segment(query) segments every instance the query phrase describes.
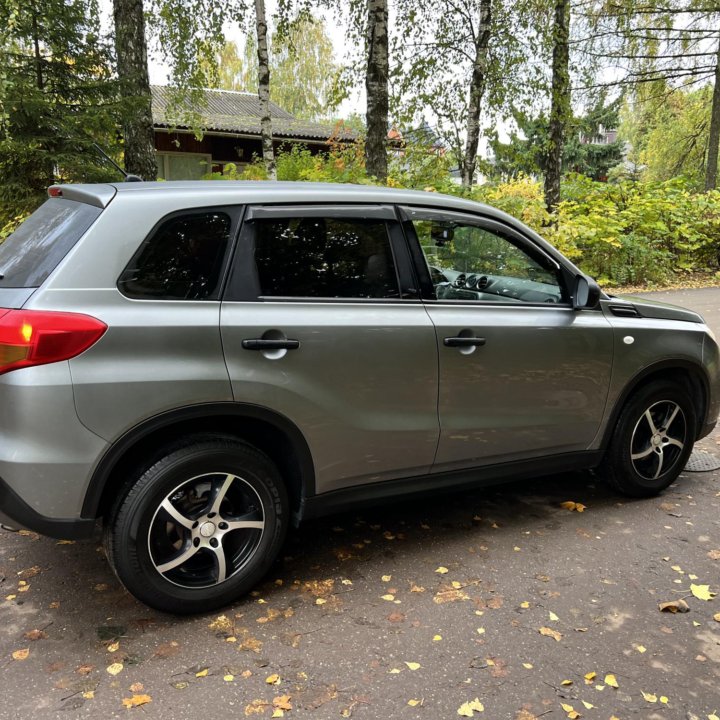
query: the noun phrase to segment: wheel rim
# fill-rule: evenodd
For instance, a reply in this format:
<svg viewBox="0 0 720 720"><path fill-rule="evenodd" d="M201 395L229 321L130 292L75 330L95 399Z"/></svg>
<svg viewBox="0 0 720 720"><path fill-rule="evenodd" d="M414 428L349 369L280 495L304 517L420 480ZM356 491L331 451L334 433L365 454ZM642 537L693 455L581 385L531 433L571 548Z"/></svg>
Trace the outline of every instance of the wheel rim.
<svg viewBox="0 0 720 720"><path fill-rule="evenodd" d="M631 443L631 462L637 474L647 480L656 480L674 467L683 453L687 439L687 422L682 408L674 401L665 400L653 404L640 416L634 428Z"/></svg>
<svg viewBox="0 0 720 720"><path fill-rule="evenodd" d="M173 584L188 588L205 588L223 583L241 571L255 555L265 533L265 515L262 501L254 488L240 476L229 473L207 473L184 481L167 495L154 513L148 532L148 547L151 561L159 574Z"/></svg>

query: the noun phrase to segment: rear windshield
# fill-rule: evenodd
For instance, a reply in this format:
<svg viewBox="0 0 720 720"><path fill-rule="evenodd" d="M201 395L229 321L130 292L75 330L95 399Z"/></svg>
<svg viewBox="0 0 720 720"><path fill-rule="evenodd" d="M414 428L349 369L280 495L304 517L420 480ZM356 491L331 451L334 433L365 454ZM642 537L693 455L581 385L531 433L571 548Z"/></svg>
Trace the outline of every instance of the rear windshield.
<svg viewBox="0 0 720 720"><path fill-rule="evenodd" d="M23 223L19 228L0 244L0 288L14 287L19 288L39 287L102 212L100 208L83 203L61 198L50 198Z"/></svg>

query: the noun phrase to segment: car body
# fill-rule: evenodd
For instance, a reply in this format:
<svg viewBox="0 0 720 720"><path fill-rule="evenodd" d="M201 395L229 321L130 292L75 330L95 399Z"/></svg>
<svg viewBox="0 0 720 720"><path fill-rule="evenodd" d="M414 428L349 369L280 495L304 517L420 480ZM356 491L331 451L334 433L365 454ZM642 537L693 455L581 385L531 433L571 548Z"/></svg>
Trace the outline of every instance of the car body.
<svg viewBox="0 0 720 720"><path fill-rule="evenodd" d="M711 432L718 414L718 346L700 317L692 311L642 300L610 297L536 233L502 212L468 200L436 194L365 186L255 182L171 182L53 186L48 202L0 248L0 459L0 519L58 538L88 536L103 517L109 558L128 589L155 607L183 612L225 604L257 582L277 554L288 523L392 496L600 466L614 486L634 496L657 493L677 478L695 440Z"/></svg>

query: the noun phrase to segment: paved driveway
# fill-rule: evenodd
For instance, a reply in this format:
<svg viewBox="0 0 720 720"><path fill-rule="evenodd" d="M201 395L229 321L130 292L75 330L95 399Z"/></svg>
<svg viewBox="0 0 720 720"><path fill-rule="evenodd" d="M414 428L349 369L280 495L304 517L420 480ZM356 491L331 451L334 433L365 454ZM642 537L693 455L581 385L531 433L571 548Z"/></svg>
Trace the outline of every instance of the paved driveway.
<svg viewBox="0 0 720 720"><path fill-rule="evenodd" d="M138 603L118 586L96 540L66 544L29 534L0 533L0 612L1 718L128 717L191 719L222 717L393 718L458 718L458 713L493 720L544 718L707 718L720 707L720 627L719 602L696 599L689 590L692 582L720 592L720 476L716 473L688 473L659 499L629 502L608 492L600 478L579 474L531 480L501 488L409 502L310 523L290 536L283 560L258 592L221 613L182 619L157 614ZM656 298L699 308L720 332L720 289L651 294ZM660 613L657 603L685 598L691 611L683 614ZM583 513L560 507L565 500L584 504ZM703 447L714 450L718 438L710 438Z"/></svg>

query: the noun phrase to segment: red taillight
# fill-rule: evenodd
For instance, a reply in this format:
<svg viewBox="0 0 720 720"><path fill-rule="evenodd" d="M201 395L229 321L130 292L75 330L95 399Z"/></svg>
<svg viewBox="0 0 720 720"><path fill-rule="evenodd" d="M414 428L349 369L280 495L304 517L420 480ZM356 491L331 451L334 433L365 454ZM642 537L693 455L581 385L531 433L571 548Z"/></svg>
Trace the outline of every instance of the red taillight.
<svg viewBox="0 0 720 720"><path fill-rule="evenodd" d="M53 198L58 197L62 197L63 193L61 188L57 186L50 186L48 189L48 195Z"/></svg>
<svg viewBox="0 0 720 720"><path fill-rule="evenodd" d="M69 359L78 355L94 344L107 331L107 325L98 319L81 314L45 311L8 310L0 309L0 374L20 368L56 362Z"/></svg>

